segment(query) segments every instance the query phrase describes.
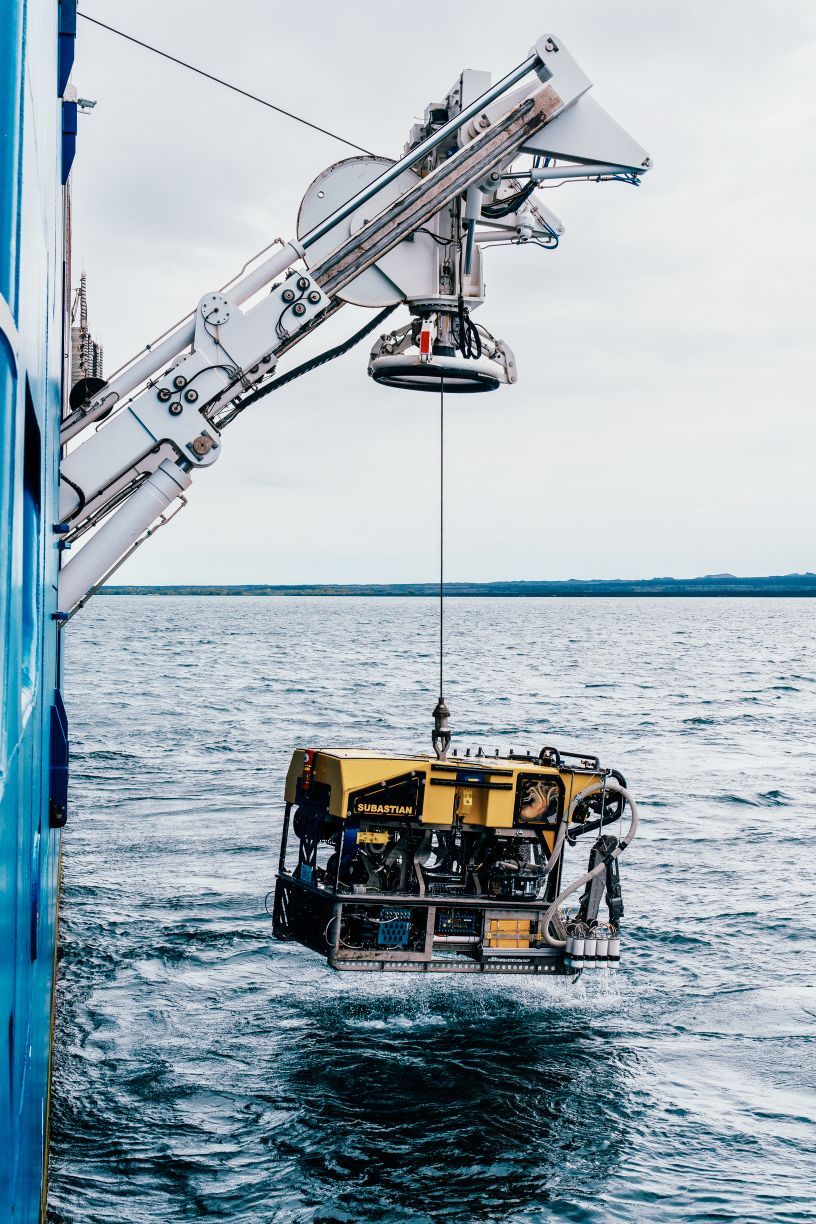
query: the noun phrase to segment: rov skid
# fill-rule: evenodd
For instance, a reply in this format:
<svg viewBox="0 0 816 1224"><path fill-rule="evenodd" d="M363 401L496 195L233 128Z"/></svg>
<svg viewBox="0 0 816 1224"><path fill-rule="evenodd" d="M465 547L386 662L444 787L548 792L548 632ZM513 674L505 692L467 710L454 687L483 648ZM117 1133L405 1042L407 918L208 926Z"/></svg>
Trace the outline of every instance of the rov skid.
<svg viewBox="0 0 816 1224"><path fill-rule="evenodd" d="M582 968L616 964L619 959L619 922L623 913L617 859L635 835L638 812L621 775L601 767L598 758L544 748L538 756L436 758L428 755L404 756L359 750L296 749L286 780L286 803L273 915L275 935L319 951L335 969L576 975ZM564 846L589 832L596 832L586 871L565 888L562 884ZM565 915L561 904L583 885L577 914ZM608 923L597 918L604 892L609 913ZM629 827L624 837L619 822L629 807Z"/></svg>

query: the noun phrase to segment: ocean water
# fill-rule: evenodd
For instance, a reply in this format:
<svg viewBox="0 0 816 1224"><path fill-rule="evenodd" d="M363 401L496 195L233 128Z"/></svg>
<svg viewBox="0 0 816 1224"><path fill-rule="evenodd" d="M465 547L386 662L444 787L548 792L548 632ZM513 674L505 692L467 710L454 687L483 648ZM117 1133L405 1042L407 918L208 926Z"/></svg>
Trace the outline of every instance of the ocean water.
<svg viewBox="0 0 816 1224"><path fill-rule="evenodd" d="M314 953L273 940L264 897L273 886L286 764L296 744L427 748L436 688L436 608L427 600L100 597L67 627L67 697L72 730L72 809L64 844L49 1220L73 1224L215 1219L283 1224L592 1221L804 1221L816 1218L816 689L812 604L806 600L451 600L447 608L447 692L457 746L536 750L545 743L594 751L625 775L641 803L642 830L621 863L625 908L622 969L566 983L515 978L334 975ZM578 875L588 849L568 861Z"/></svg>

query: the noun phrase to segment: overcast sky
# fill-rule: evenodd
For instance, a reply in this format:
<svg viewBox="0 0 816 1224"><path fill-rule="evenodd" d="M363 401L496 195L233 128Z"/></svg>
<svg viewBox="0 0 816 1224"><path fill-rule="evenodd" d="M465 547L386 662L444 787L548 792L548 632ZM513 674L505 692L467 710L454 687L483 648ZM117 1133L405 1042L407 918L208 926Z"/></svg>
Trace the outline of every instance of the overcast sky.
<svg viewBox="0 0 816 1224"><path fill-rule="evenodd" d="M411 8L343 0L304 0L299 5L213 0L84 0L83 10L390 157L399 155L412 122L469 66L502 74L523 58L539 34L558 34L594 82L593 94L651 154L655 165L638 191L618 184L570 184L541 196L567 226L559 251L509 248L486 252L487 301L476 316L515 349L520 381L487 396L448 398L447 576L466 580L758 573L816 570L813 400L814 170L816 7L811 0L596 0ZM81 21L74 82L98 106L81 122L74 174L74 270L88 272L91 326L103 344L109 373L276 237L294 234L299 199L318 171L351 153L342 146ZM126 582L432 581L437 571L437 398L379 388L366 376L368 341L350 354L254 407L225 435L221 459L194 479L189 506L173 525L137 553L116 578ZM349 306L295 355L294 362L357 329L368 314Z"/></svg>

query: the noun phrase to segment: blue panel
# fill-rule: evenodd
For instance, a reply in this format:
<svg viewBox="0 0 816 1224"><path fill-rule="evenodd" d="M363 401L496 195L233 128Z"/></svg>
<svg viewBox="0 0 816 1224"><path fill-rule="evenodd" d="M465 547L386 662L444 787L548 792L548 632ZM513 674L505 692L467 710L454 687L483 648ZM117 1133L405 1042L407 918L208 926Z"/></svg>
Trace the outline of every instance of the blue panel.
<svg viewBox="0 0 816 1224"><path fill-rule="evenodd" d="M57 91L61 97L64 93L74 61L77 15L76 0L60 0L59 9L58 73Z"/></svg>
<svg viewBox="0 0 816 1224"><path fill-rule="evenodd" d="M22 0L0 0L0 293L6 300L13 314L16 308L16 279L19 201L21 120L23 8Z"/></svg>
<svg viewBox="0 0 816 1224"><path fill-rule="evenodd" d="M63 109L59 97L70 56L58 64L60 37L70 40L75 7L47 0L0 0L0 323L11 344L0 334L0 701L0 1223L35 1224L40 1220L45 1162L60 845L61 832L49 821L51 798L65 796L67 734L62 707L54 692L60 688L59 639L55 613L58 552L50 524L56 519L64 328L64 192L61 184ZM66 113L68 136L76 125L76 114Z"/></svg>
<svg viewBox="0 0 816 1224"><path fill-rule="evenodd" d="M64 185L68 179L76 151L77 119L78 106L76 102L64 101L62 105L62 137L61 160L61 181Z"/></svg>

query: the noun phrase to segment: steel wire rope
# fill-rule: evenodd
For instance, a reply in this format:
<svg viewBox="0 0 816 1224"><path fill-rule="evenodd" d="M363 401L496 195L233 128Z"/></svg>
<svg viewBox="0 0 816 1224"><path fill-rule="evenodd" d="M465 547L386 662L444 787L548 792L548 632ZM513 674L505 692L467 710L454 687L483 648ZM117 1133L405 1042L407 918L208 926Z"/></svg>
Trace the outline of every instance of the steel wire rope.
<svg viewBox="0 0 816 1224"><path fill-rule="evenodd" d="M439 697L433 712L434 726L432 737L432 743L438 759L446 761L451 739L451 735L448 724L449 712L444 697L444 487L444 374L440 374L439 448L439 544L438 643Z"/></svg>
<svg viewBox="0 0 816 1224"><path fill-rule="evenodd" d="M440 703L443 699L444 647L444 375L440 379L440 488L439 497L439 546L440 550L439 563L439 693Z"/></svg>
<svg viewBox="0 0 816 1224"><path fill-rule="evenodd" d="M76 14L85 20L188 70L228 89L242 96L333 139L368 156L377 156L369 150L329 130L236 85L202 69L81 11Z"/></svg>

